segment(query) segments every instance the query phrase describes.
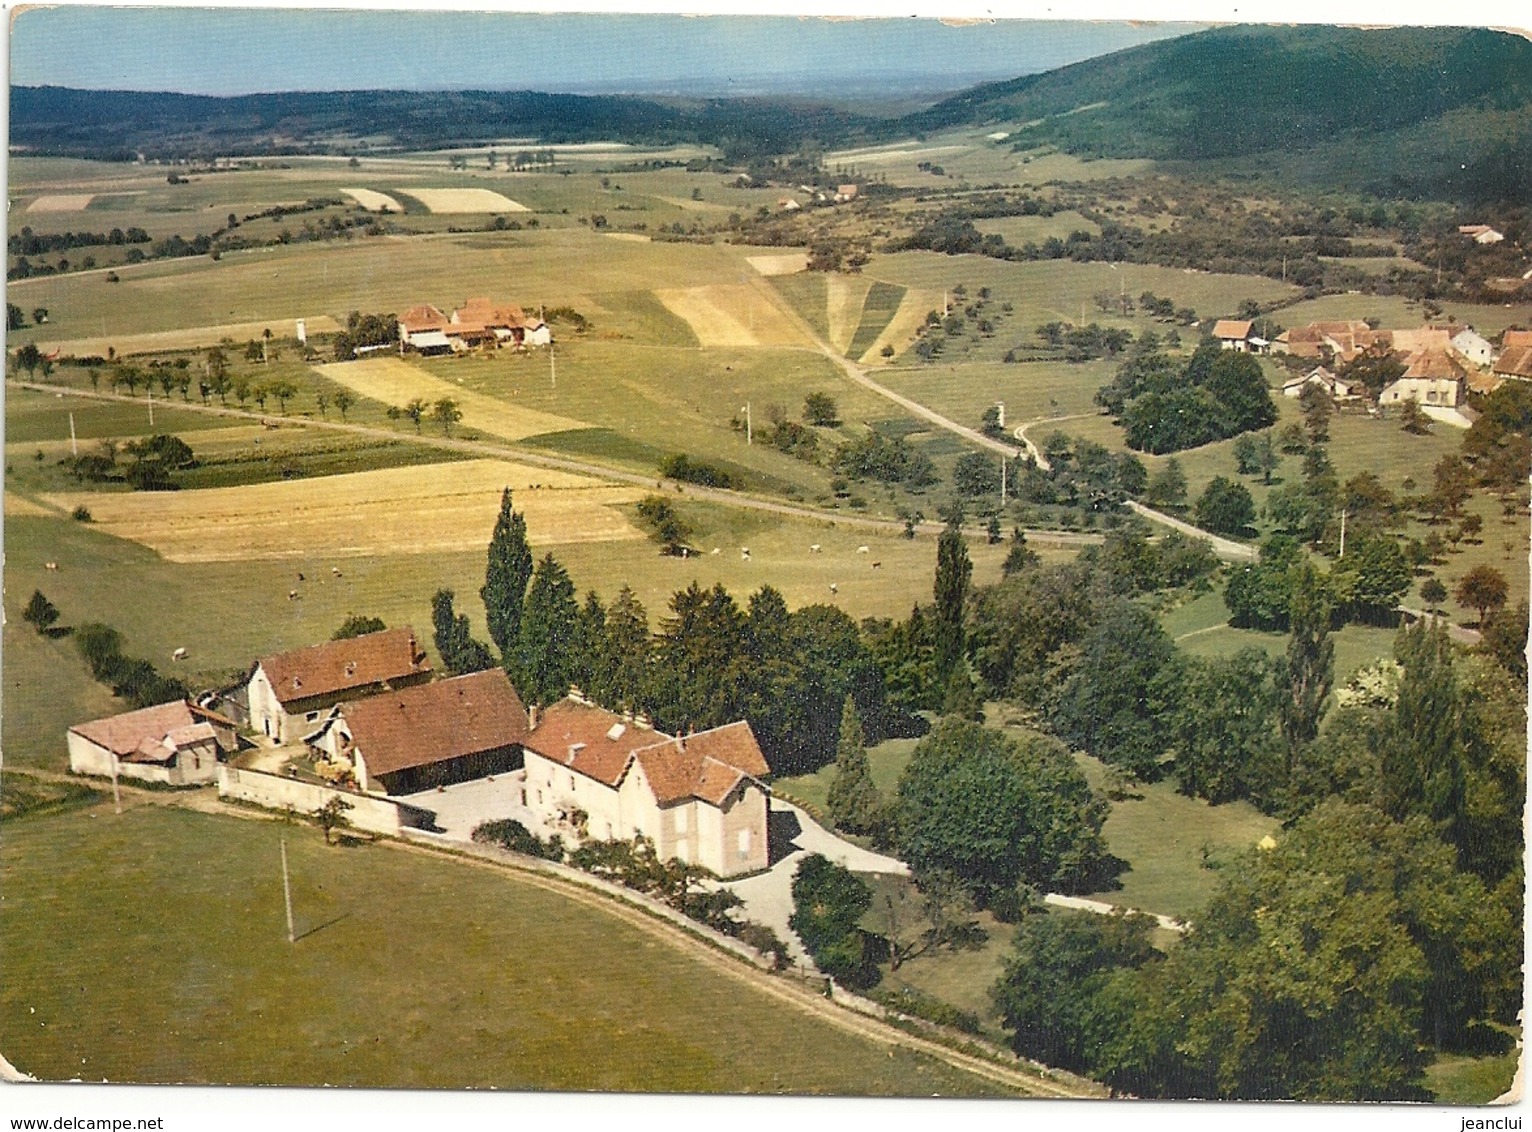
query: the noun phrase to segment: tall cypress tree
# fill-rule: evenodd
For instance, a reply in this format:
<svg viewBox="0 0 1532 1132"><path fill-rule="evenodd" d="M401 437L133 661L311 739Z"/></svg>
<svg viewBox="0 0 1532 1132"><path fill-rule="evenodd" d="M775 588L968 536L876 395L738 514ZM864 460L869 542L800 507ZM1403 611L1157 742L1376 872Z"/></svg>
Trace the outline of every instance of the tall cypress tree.
<svg viewBox="0 0 1532 1132"><path fill-rule="evenodd" d="M511 492L508 486L503 492L500 511L489 546L485 585L479 591L484 604L490 636L504 659L510 657L518 645L528 583L533 571L532 551L527 539L525 517L513 510Z"/></svg>
<svg viewBox="0 0 1532 1132"><path fill-rule="evenodd" d="M961 514L954 512L939 540L934 590L935 603L934 634L936 687L945 689L953 671L963 659L965 639L964 630L964 607L972 571L972 566L961 531Z"/></svg>
<svg viewBox="0 0 1532 1132"><path fill-rule="evenodd" d="M865 749L862 725L852 697L847 695L844 703L836 754L834 775L827 794L827 807L831 818L839 828L855 834L870 833L877 821L880 799L872 779Z"/></svg>
<svg viewBox="0 0 1532 1132"><path fill-rule="evenodd" d="M506 666L524 699L531 703L546 705L564 696L569 689L578 612L573 584L564 567L549 553L539 563L532 577L520 623L520 640L515 652L515 666Z"/></svg>
<svg viewBox="0 0 1532 1132"><path fill-rule="evenodd" d="M1404 669L1394 714L1384 733L1381 755L1383 793L1386 809L1400 821L1413 812L1426 815L1446 840L1462 848L1466 785L1462 735L1463 714L1458 680L1454 670L1452 650L1445 625L1421 623L1400 632L1395 652Z"/></svg>
<svg viewBox="0 0 1532 1132"><path fill-rule="evenodd" d="M630 587L624 585L607 612L603 644L603 662L596 692L598 699L608 708L637 711L643 707L648 679L648 664L653 647L645 608Z"/></svg>
<svg viewBox="0 0 1532 1132"><path fill-rule="evenodd" d="M1332 687L1334 644L1329 635L1331 604L1325 580L1311 562L1306 559L1293 567L1289 615L1290 637L1286 655L1279 663L1276 680L1280 692L1279 723L1289 749L1289 771L1298 750L1315 739L1326 698Z"/></svg>

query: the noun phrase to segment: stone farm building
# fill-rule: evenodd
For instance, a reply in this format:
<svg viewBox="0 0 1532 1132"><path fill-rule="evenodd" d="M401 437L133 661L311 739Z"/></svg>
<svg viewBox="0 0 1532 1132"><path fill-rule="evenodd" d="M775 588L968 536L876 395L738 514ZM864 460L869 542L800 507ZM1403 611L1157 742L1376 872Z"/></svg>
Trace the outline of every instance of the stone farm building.
<svg viewBox="0 0 1532 1132"><path fill-rule="evenodd" d="M1284 383L1282 390L1284 397L1295 398L1302 396L1304 389L1312 385L1321 388L1335 400L1342 401L1354 399L1357 395L1353 383L1340 378L1323 366L1319 366L1303 375L1291 378Z"/></svg>
<svg viewBox="0 0 1532 1132"><path fill-rule="evenodd" d="M431 678L431 668L413 628L401 627L281 653L259 659L247 683L248 706L251 729L283 744L313 731L324 713L342 699L353 699L423 683Z"/></svg>
<svg viewBox="0 0 1532 1132"><path fill-rule="evenodd" d="M235 722L183 699L77 725L68 729L66 740L72 773L106 777L117 776L172 785L199 784L214 781L220 755L238 749Z"/></svg>
<svg viewBox="0 0 1532 1132"><path fill-rule="evenodd" d="M1267 351L1268 343L1254 334L1252 321L1247 320L1218 320L1212 330L1212 336L1217 339L1223 349L1241 352L1263 353Z"/></svg>
<svg viewBox="0 0 1532 1132"><path fill-rule="evenodd" d="M307 743L351 765L360 790L398 796L521 769L523 744L530 730L527 711L503 670L497 668L338 704L316 732L304 738Z"/></svg>
<svg viewBox="0 0 1532 1132"><path fill-rule="evenodd" d="M725 878L768 867L767 820L769 791L763 780L770 771L748 723L742 721L685 736L668 736L573 695L549 707L525 741L525 804L529 809L590 838L625 840L640 834L652 841L659 857L698 864Z"/></svg>
<svg viewBox="0 0 1532 1132"><path fill-rule="evenodd" d="M461 353L479 347L551 345L551 330L541 318L528 316L521 307L511 304L496 304L486 297L475 297L467 300L449 316L434 306L426 304L410 308L399 319L400 347L424 354Z"/></svg>

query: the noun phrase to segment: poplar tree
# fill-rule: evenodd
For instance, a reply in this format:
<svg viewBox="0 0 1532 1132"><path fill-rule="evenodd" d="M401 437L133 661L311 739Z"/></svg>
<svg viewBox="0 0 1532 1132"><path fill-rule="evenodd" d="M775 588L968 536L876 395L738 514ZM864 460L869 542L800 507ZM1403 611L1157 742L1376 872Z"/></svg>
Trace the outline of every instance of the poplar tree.
<svg viewBox="0 0 1532 1132"><path fill-rule="evenodd" d="M1280 693L1279 720L1282 734L1289 747L1289 771L1296 751L1315 739L1326 698L1333 683L1334 644L1329 635L1331 606L1325 581L1313 564L1305 559L1293 568L1289 616L1290 637L1285 657L1278 663L1277 684Z"/></svg>
<svg viewBox="0 0 1532 1132"><path fill-rule="evenodd" d="M963 614L972 570L972 566L961 531L961 515L955 512L951 517L938 542L938 554L934 588L935 608L935 673L937 687L945 688L954 670L963 659L965 640Z"/></svg>
<svg viewBox="0 0 1532 1132"><path fill-rule="evenodd" d="M503 492L500 511L489 546L485 585L479 591L485 607L490 636L503 659L509 658L518 645L527 589L533 570L532 552L527 539L525 517L513 510L511 490L508 486Z"/></svg>
<svg viewBox="0 0 1532 1132"><path fill-rule="evenodd" d="M526 702L546 705L562 697L570 686L574 643L578 613L573 584L564 567L549 553L539 563L532 577L520 623L520 640L515 652L514 665L507 668Z"/></svg>

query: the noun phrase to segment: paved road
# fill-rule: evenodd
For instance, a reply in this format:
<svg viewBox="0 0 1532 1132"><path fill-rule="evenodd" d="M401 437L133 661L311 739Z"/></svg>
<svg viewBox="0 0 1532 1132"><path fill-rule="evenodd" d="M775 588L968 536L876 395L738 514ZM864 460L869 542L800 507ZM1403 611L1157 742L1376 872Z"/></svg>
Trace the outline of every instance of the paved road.
<svg viewBox="0 0 1532 1132"><path fill-rule="evenodd" d="M1044 903L1056 906L1106 915L1118 912L1127 912L1151 916L1162 928L1178 933L1185 933L1186 925L1176 918L1161 914L1143 912L1139 910L1116 905L1106 902L1049 893L1044 896Z"/></svg>
<svg viewBox="0 0 1532 1132"><path fill-rule="evenodd" d="M810 853L819 853L855 872L909 875L909 867L896 859L871 852L845 841L823 828L801 809L781 799L772 798L770 815L772 853L776 860L769 870L751 877L720 885L733 891L745 902L744 915L771 928L785 942L794 961L808 967L813 966L788 924L792 911L791 882L801 860Z"/></svg>
<svg viewBox="0 0 1532 1132"><path fill-rule="evenodd" d="M1232 562L1256 562L1259 556L1257 548L1212 534L1184 521L1146 506L1135 500L1129 500L1128 505L1134 512L1145 518L1188 535L1208 541L1219 558Z"/></svg>

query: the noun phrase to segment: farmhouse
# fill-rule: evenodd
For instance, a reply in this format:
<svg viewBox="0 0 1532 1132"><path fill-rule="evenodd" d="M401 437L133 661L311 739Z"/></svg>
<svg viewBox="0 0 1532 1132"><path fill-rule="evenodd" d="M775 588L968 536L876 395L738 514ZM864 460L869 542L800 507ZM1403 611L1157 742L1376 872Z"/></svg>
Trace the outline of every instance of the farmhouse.
<svg viewBox="0 0 1532 1132"><path fill-rule="evenodd" d="M1492 362L1493 348L1490 342L1470 326L1448 328L1450 333L1456 331L1450 339L1450 346L1460 355L1475 366L1488 367Z"/></svg>
<svg viewBox="0 0 1532 1132"><path fill-rule="evenodd" d="M1381 392L1379 399L1379 405L1397 404L1404 401L1415 401L1423 407L1454 408L1463 400L1466 371L1445 349L1426 349L1411 355L1405 373Z"/></svg>
<svg viewBox="0 0 1532 1132"><path fill-rule="evenodd" d="M1492 367L1492 374L1498 378L1508 378L1526 381L1532 380L1532 344L1520 345L1511 344L1508 340ZM1512 332L1508 331L1505 336L1509 341Z"/></svg>
<svg viewBox="0 0 1532 1132"><path fill-rule="evenodd" d="M1497 243L1504 240L1504 235L1487 225L1479 224L1471 224L1469 225L1459 225L1458 232L1478 244L1485 245Z"/></svg>
<svg viewBox="0 0 1532 1132"><path fill-rule="evenodd" d="M1263 352L1268 344L1253 334L1253 323L1248 320L1218 320L1213 327L1212 336L1217 339L1223 349L1241 352Z"/></svg>
<svg viewBox="0 0 1532 1132"><path fill-rule="evenodd" d="M770 772L748 723L743 721L682 737L664 735L630 718L601 709L574 693L550 707L525 740L525 805L549 824L595 839L627 839L641 834L653 842L660 860L675 858L702 866L724 878L764 869L768 863L768 788L762 780Z"/></svg>
<svg viewBox="0 0 1532 1132"><path fill-rule="evenodd" d="M423 353L465 352L475 347L500 346L551 345L551 331L541 318L529 317L520 307L513 304L497 304L485 296L467 300L449 316L436 307L427 304L411 308L399 320L401 351L407 348Z"/></svg>
<svg viewBox="0 0 1532 1132"><path fill-rule="evenodd" d="M68 730L66 737L72 773L124 777L173 785L199 784L215 780L219 755L237 749L235 722L183 699L77 725Z"/></svg>
<svg viewBox="0 0 1532 1132"><path fill-rule="evenodd" d="M1335 400L1339 401L1351 399L1357 396L1355 389L1357 384L1340 378L1323 366L1319 366L1304 375L1292 378L1285 382L1282 388L1283 395L1292 398L1300 397L1306 387L1313 385L1323 389Z"/></svg>
<svg viewBox="0 0 1532 1132"><path fill-rule="evenodd" d="M313 731L322 714L340 701L423 683L431 678L431 667L413 629L401 627L273 655L258 660L246 685L251 728L282 744Z"/></svg>
<svg viewBox="0 0 1532 1132"><path fill-rule="evenodd" d="M408 794L522 768L522 749L529 730L528 712L503 670L496 668L336 705L317 732L304 740L342 765L349 764L358 788L366 792L393 795Z"/></svg>
<svg viewBox="0 0 1532 1132"><path fill-rule="evenodd" d="M1272 344L1272 352L1280 354L1291 354L1298 357L1318 359L1327 356L1339 362L1349 362L1361 353L1379 343L1380 332L1374 331L1364 320L1313 322L1304 327L1291 328L1280 333Z"/></svg>

